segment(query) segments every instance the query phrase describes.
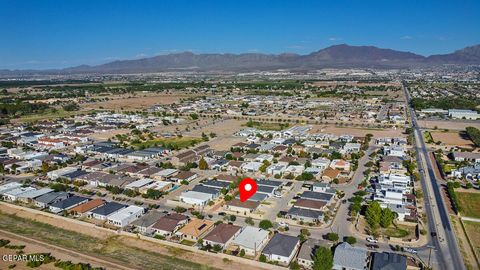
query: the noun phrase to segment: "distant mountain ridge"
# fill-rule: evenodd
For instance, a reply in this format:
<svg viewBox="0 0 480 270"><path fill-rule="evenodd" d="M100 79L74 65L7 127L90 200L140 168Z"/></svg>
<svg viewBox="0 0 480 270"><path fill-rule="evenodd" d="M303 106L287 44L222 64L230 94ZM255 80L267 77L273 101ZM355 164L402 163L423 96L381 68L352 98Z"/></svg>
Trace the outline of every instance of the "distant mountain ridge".
<svg viewBox="0 0 480 270"><path fill-rule="evenodd" d="M328 47L306 55L300 55L291 53L275 54L250 53L236 54L219 54L215 53L203 54L196 54L189 52L185 52L131 60L119 60L100 65L92 66L83 65L59 70L51 70L47 72L64 73L131 73L189 70L204 71L263 71L280 69L299 70L310 70L322 68L399 68L424 67L447 64L464 65L480 65L480 45L471 46L448 54L434 55L427 57L413 53L381 48L370 46L352 46L345 44L341 44Z"/></svg>

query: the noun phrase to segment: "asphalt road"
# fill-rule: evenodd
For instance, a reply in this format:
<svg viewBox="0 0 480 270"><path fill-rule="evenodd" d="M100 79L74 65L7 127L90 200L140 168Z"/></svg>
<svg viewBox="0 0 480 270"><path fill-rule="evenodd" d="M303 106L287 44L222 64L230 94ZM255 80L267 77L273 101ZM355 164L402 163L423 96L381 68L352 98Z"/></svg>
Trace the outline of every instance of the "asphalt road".
<svg viewBox="0 0 480 270"><path fill-rule="evenodd" d="M430 232L436 232L437 236L433 237L430 235L428 236L429 246L433 247L432 254L436 265L435 269L466 269L456 241L455 234L451 225L449 215L441 194L441 186L437 183L433 169L424 140L423 135L417 123L417 119L413 108L407 106L412 120L412 127L414 132L416 152L416 157L421 179L422 187L424 193L425 203L425 208L428 220L428 227ZM403 87L407 98L407 104L410 104L410 95L407 88Z"/></svg>

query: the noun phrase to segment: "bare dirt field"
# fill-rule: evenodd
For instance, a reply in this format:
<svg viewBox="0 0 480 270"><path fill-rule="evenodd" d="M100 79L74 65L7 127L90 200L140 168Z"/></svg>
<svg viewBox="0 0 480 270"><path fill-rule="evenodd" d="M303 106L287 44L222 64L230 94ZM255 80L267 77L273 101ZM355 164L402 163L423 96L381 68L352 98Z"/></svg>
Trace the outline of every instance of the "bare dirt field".
<svg viewBox="0 0 480 270"><path fill-rule="evenodd" d="M422 120L418 120L418 123L420 127L434 129L436 126L438 129L459 130L465 130L466 127L472 126L480 129L480 121L450 120L439 121Z"/></svg>
<svg viewBox="0 0 480 270"><path fill-rule="evenodd" d="M135 96L130 95L116 96L107 101L98 102L85 104L81 106L86 109L94 109L127 110L146 109L154 105L169 104L178 103L180 99L185 98L192 97L192 95L185 95L177 94L173 95L165 94L146 93Z"/></svg>
<svg viewBox="0 0 480 270"><path fill-rule="evenodd" d="M230 136L234 133L246 127L242 126L246 121L231 119L225 120L221 119L221 120L210 121L206 123L200 124L199 128L187 133L188 136L201 136L202 132L208 135L213 132L219 137L224 136Z"/></svg>
<svg viewBox="0 0 480 270"><path fill-rule="evenodd" d="M474 148L474 146L472 142L464 132L437 132L431 131L433 132L430 132L435 143L439 141L443 143L443 144L464 147Z"/></svg>
<svg viewBox="0 0 480 270"><path fill-rule="evenodd" d="M232 145L240 142L244 142L246 140L242 137L236 137L230 136L228 137L222 137L211 139L207 144L211 146L212 149L219 150L230 150L230 149Z"/></svg>
<svg viewBox="0 0 480 270"><path fill-rule="evenodd" d="M350 135L362 137L368 134L372 134L376 138L383 137L406 136L402 134L403 130L401 129L396 129L392 128L388 129L372 129L364 128L342 127L337 127L333 125L314 125L311 132L316 133L331 133L337 135Z"/></svg>
<svg viewBox="0 0 480 270"><path fill-rule="evenodd" d="M0 239L10 240L10 245L23 245L26 247L22 250L25 254L44 253L49 253L58 260L66 261L70 261L74 263L89 263L94 267L102 267L108 269L120 269L124 270L125 268L119 265L118 266L112 263L101 260L75 252L71 252L67 250L51 245L28 238L2 231L0 231ZM7 260L0 260L0 269L5 269L12 264L16 265L15 269L32 269L27 267L25 262L20 261L14 262ZM16 253L14 249L0 248L0 255L13 255ZM58 269L51 263L49 264L43 264L36 269L48 270L46 269Z"/></svg>
<svg viewBox="0 0 480 270"><path fill-rule="evenodd" d="M113 137L118 134L126 134L130 133L130 130L128 129L116 129L108 131L104 132L100 132L91 134L88 136L96 140L106 140Z"/></svg>
<svg viewBox="0 0 480 270"><path fill-rule="evenodd" d="M62 247L74 250L81 250L84 254L101 258L108 258L109 262L132 266L132 269L144 269L147 264L153 269L170 269L172 265L177 265L179 269L209 269L213 268L222 269L242 269L247 266L243 263L228 259L228 260L194 251L186 250L164 244L151 242L137 238L117 234L113 231L102 229L89 224L72 220L49 216L47 214L2 203L0 207L0 224L2 229L20 233L40 241L44 240L48 243L62 245ZM248 269L262 269L263 266L253 267L249 264ZM14 223L19 225L18 228L11 228ZM54 228L59 228L54 232ZM38 222L33 224L29 222ZM36 221L28 221L32 219Z"/></svg>

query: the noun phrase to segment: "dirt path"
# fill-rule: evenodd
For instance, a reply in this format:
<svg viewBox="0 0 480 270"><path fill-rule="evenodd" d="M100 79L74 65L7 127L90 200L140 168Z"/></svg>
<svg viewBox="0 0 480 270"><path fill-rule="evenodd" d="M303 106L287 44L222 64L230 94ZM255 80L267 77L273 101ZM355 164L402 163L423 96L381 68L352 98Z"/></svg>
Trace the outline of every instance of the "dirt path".
<svg viewBox="0 0 480 270"><path fill-rule="evenodd" d="M63 261L71 261L77 263L88 263L96 267L102 267L108 269L131 270L131 268L125 267L121 265L95 257L94 257L74 251L71 251L67 249L40 241L15 234L1 230L0 231L0 236L2 239L6 239L10 240L13 244L18 245L25 245L26 247L24 251L27 253L51 253L52 256ZM46 265L44 266L47 268L50 266ZM16 269L20 269L17 266Z"/></svg>

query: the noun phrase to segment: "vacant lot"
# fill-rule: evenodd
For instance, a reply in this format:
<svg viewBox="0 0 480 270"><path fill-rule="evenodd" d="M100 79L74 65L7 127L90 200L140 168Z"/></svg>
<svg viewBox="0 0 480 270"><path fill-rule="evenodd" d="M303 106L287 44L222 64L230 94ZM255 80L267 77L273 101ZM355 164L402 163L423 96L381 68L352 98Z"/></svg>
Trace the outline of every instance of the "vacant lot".
<svg viewBox="0 0 480 270"><path fill-rule="evenodd" d="M192 95L166 94L162 94L146 93L143 95L136 95L138 96L128 95L118 96L111 99L107 101L103 101L82 105L82 107L92 109L120 110L129 110L146 109L154 105L171 104L179 102L183 98L193 97Z"/></svg>
<svg viewBox="0 0 480 270"><path fill-rule="evenodd" d="M467 147L472 148L474 147L472 142L464 132L432 132L434 131L430 132L430 133L434 142L441 142L446 145L453 145L463 147Z"/></svg>
<svg viewBox="0 0 480 270"><path fill-rule="evenodd" d="M98 256L107 258L126 266L138 269L212 269L210 267L196 263L180 259L175 256L170 256L138 248L134 246L126 245L125 237L115 236L111 236L105 239L101 239L56 227L51 225L19 217L15 215L0 213L0 229L32 238L41 241L92 256ZM183 254L190 253L186 251L182 251Z"/></svg>
<svg viewBox="0 0 480 270"><path fill-rule="evenodd" d="M44 112L39 114L35 114L23 116L19 118L11 120L14 122L19 122L23 123L28 122L32 122L46 120L50 120L54 119L65 118L73 116L77 114L82 113L81 111L66 111L62 109L49 109Z"/></svg>
<svg viewBox="0 0 480 270"><path fill-rule="evenodd" d="M475 253L476 253L478 257L480 254L480 223L476 222L468 221L463 221L466 232L467 235L474 248Z"/></svg>
<svg viewBox="0 0 480 270"><path fill-rule="evenodd" d="M271 123L252 121L247 122L249 123L242 125L245 126L256 128L260 130L273 131L280 131L288 127L288 124L275 123Z"/></svg>
<svg viewBox="0 0 480 270"><path fill-rule="evenodd" d="M424 120L419 120L418 123L421 127L433 129L436 127L439 129L460 130L465 130L466 127L471 126L475 127L480 128L480 121L457 120L440 120L436 121Z"/></svg>
<svg viewBox="0 0 480 270"><path fill-rule="evenodd" d="M480 218L480 193L466 192L457 192L457 195L460 206L462 210L461 212L462 216L470 217L475 218Z"/></svg>
<svg viewBox="0 0 480 270"><path fill-rule="evenodd" d="M202 142L202 138L182 137L177 137L175 138L159 138L151 140L148 140L144 142L132 144L135 147L141 149L152 147L160 146L167 147L173 149L181 149L190 147Z"/></svg>
<svg viewBox="0 0 480 270"><path fill-rule="evenodd" d="M344 135L346 134L360 137L364 137L367 134L372 134L375 138L384 137L402 136L406 137L406 135L402 135L403 129L396 129L392 128L386 129L377 129L346 127L337 127L333 125L314 125L311 132L316 133L331 133L337 135Z"/></svg>

